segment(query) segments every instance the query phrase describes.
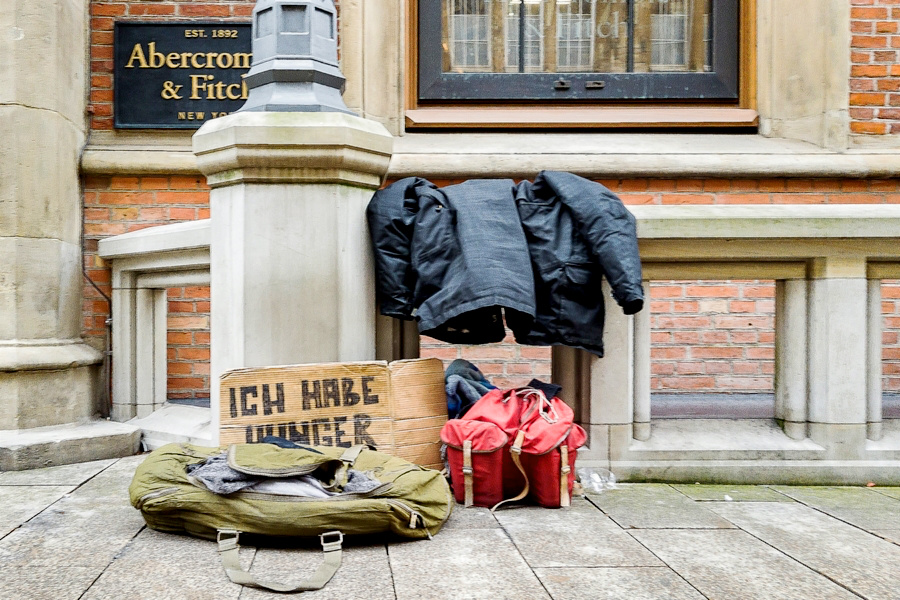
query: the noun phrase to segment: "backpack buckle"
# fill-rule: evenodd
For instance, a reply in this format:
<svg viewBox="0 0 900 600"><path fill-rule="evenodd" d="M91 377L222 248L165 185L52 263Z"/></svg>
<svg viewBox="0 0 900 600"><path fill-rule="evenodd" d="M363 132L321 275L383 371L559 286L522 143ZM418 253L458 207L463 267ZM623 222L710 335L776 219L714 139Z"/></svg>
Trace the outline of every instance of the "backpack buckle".
<svg viewBox="0 0 900 600"><path fill-rule="evenodd" d="M339 531L331 531L319 535L323 551L328 552L336 550L340 550L343 540L343 534Z"/></svg>
<svg viewBox="0 0 900 600"><path fill-rule="evenodd" d="M227 551L236 548L238 545L238 541L240 532L232 529L217 530L217 540L219 552Z"/></svg>

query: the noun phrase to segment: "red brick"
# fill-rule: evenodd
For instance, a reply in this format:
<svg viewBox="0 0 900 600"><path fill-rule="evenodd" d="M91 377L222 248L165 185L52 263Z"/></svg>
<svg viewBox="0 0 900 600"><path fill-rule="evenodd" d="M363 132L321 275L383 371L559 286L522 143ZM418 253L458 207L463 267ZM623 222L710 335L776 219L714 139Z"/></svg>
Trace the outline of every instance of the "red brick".
<svg viewBox="0 0 900 600"><path fill-rule="evenodd" d="M153 4L133 3L129 5L129 14L133 16L154 16L175 15L175 6L170 4Z"/></svg>
<svg viewBox="0 0 900 600"><path fill-rule="evenodd" d="M875 31L878 33L897 33L898 29L898 25L897 22L891 21L883 21L875 23Z"/></svg>
<svg viewBox="0 0 900 600"><path fill-rule="evenodd" d="M743 356L743 348L737 347L691 347L691 358L706 358L710 359L717 358L739 358Z"/></svg>
<svg viewBox="0 0 900 600"><path fill-rule="evenodd" d="M508 374L533 374L534 371L532 363L506 363L506 370Z"/></svg>
<svg viewBox="0 0 900 600"><path fill-rule="evenodd" d="M208 204L209 200L209 196L207 192L183 192L179 191L165 192L161 191L156 193L156 202L168 204Z"/></svg>
<svg viewBox="0 0 900 600"><path fill-rule="evenodd" d="M169 331L171 332L167 332L167 344L172 345L188 345L192 343L192 336L191 332L173 332Z"/></svg>
<svg viewBox="0 0 900 600"><path fill-rule="evenodd" d="M461 357L471 360L488 359L505 359L514 358L516 353L515 348L496 346L470 346L462 348Z"/></svg>
<svg viewBox="0 0 900 600"><path fill-rule="evenodd" d="M231 15L228 6L212 4L198 4L182 4L178 6L177 13L183 16L196 17L226 17Z"/></svg>
<svg viewBox="0 0 900 600"><path fill-rule="evenodd" d="M871 8L853 7L855 8L851 8L851 20L867 20L888 19L888 9L883 7Z"/></svg>
<svg viewBox="0 0 900 600"><path fill-rule="evenodd" d="M891 50L882 50L878 51L874 51L872 55L872 59L877 62L892 63L896 62L897 58L897 51Z"/></svg>
<svg viewBox="0 0 900 600"><path fill-rule="evenodd" d="M760 359L773 360L775 353L774 348L758 346L759 347L748 347L746 350L746 356L750 359Z"/></svg>
<svg viewBox="0 0 900 600"><path fill-rule="evenodd" d="M769 317L751 316L732 316L718 315L714 317L714 326L720 328L738 329L743 328L769 328L772 326Z"/></svg>
<svg viewBox="0 0 900 600"><path fill-rule="evenodd" d="M675 372L681 375L700 375L705 374L704 363L702 362L679 362L675 364Z"/></svg>
<svg viewBox="0 0 900 600"><path fill-rule="evenodd" d="M671 334L673 342L677 344L696 344L700 342L700 331L673 331Z"/></svg>
<svg viewBox="0 0 900 600"><path fill-rule="evenodd" d="M194 303L190 302L178 301L168 301L168 311L171 313L194 313Z"/></svg>
<svg viewBox="0 0 900 600"><path fill-rule="evenodd" d="M854 48L884 48L888 47L888 38L884 36L854 35L851 39L851 46Z"/></svg>
<svg viewBox="0 0 900 600"><path fill-rule="evenodd" d="M657 362L653 362L651 365L651 373L655 375L670 375L674 374L675 370L675 363Z"/></svg>
<svg viewBox="0 0 900 600"><path fill-rule="evenodd" d="M900 90L900 79L881 79L876 82L878 91L896 91Z"/></svg>
<svg viewBox="0 0 900 600"><path fill-rule="evenodd" d="M732 363L732 372L736 375L755 375L760 373L760 362L752 362L736 361Z"/></svg>
<svg viewBox="0 0 900 600"><path fill-rule="evenodd" d="M189 298L197 298L210 299L210 288L207 286L195 286L193 287L188 287L184 288L184 297Z"/></svg>
<svg viewBox="0 0 900 600"><path fill-rule="evenodd" d="M731 185L730 187L731 191L740 191L749 192L758 191L759 181L755 179L735 179L731 181Z"/></svg>
<svg viewBox="0 0 900 600"><path fill-rule="evenodd" d="M829 196L829 202L837 204L866 204L883 203L883 196L876 194L834 194Z"/></svg>
<svg viewBox="0 0 900 600"><path fill-rule="evenodd" d="M729 180L721 179L707 179L704 183L704 191L711 192L716 192L729 191L731 188L731 183Z"/></svg>
<svg viewBox="0 0 900 600"><path fill-rule="evenodd" d="M857 34L870 34L874 33L874 22L870 21L851 21L850 26L850 32Z"/></svg>
<svg viewBox="0 0 900 600"><path fill-rule="evenodd" d="M783 179L764 179L759 181L759 191L764 192L780 192L786 190L786 181Z"/></svg>
<svg viewBox="0 0 900 600"><path fill-rule="evenodd" d="M188 189L192 190L203 189L206 187L206 183L204 179L199 177L179 176L172 176L170 182L170 188L174 190L184 190Z"/></svg>
<svg viewBox="0 0 900 600"><path fill-rule="evenodd" d="M91 236L109 236L122 234L127 232L127 228L125 224L121 223L85 223L84 228L85 234Z"/></svg>
<svg viewBox="0 0 900 600"><path fill-rule="evenodd" d="M826 203L827 197L823 194L805 194L788 193L784 194L773 194L772 199L773 203L780 204L821 204Z"/></svg>
<svg viewBox="0 0 900 600"><path fill-rule="evenodd" d="M852 133L867 134L885 134L888 130L888 126L886 123L870 122L857 122L855 121L850 123L850 130Z"/></svg>
<svg viewBox="0 0 900 600"><path fill-rule="evenodd" d="M727 331L723 330L708 330L701 333L701 341L705 344L712 344L727 343L729 335Z"/></svg>
<svg viewBox="0 0 900 600"><path fill-rule="evenodd" d="M716 203L721 204L768 204L772 202L771 196L767 194L757 194L746 193L742 194L720 194L716 196Z"/></svg>
<svg viewBox="0 0 900 600"><path fill-rule="evenodd" d="M210 332L196 331L193 334L195 344L204 344L208 345L210 342Z"/></svg>
<svg viewBox="0 0 900 600"><path fill-rule="evenodd" d="M660 378L659 382L662 388L685 389L690 390L714 388L715 384L715 378L706 376L683 376L675 378Z"/></svg>
<svg viewBox="0 0 900 600"><path fill-rule="evenodd" d="M210 349L207 348L184 347L186 348L178 348L176 352L176 357L180 360L186 360L190 361L197 360L210 360Z"/></svg>
<svg viewBox="0 0 900 600"><path fill-rule="evenodd" d="M641 205L654 204L657 199L655 195L647 194L618 194L623 203L629 205Z"/></svg>
<svg viewBox="0 0 900 600"><path fill-rule="evenodd" d="M169 211L169 218L172 220L194 220L196 217L196 210L193 208L172 207L168 209Z"/></svg>
<svg viewBox="0 0 900 600"><path fill-rule="evenodd" d="M649 189L653 191L664 192L675 192L675 179L650 179L649 182Z"/></svg>
<svg viewBox="0 0 900 600"><path fill-rule="evenodd" d="M871 64L869 65L853 65L851 68L851 77L884 77L888 75L888 65L877 65Z"/></svg>
<svg viewBox="0 0 900 600"><path fill-rule="evenodd" d="M900 120L900 108L880 108L876 111L879 119L894 120Z"/></svg>
<svg viewBox="0 0 900 600"><path fill-rule="evenodd" d="M206 383L203 378L195 377L169 377L167 380L167 385L168 389L179 389L177 390L203 388Z"/></svg>
<svg viewBox="0 0 900 600"><path fill-rule="evenodd" d="M642 192L648 190L648 179L625 179L620 181L619 190L623 192Z"/></svg>
<svg viewBox="0 0 900 600"><path fill-rule="evenodd" d="M841 191L846 192L868 192L868 181L863 179L846 179L841 182Z"/></svg>
<svg viewBox="0 0 900 600"><path fill-rule="evenodd" d="M98 198L99 204L114 205L142 205L152 203L154 197L154 193L142 192L100 192Z"/></svg>
<svg viewBox="0 0 900 600"><path fill-rule="evenodd" d="M748 389L757 390L771 390L773 385L772 379L767 377L718 377L716 380L716 387L720 389L737 389L744 390Z"/></svg>
<svg viewBox="0 0 900 600"><path fill-rule="evenodd" d="M697 329L708 328L711 324L711 319L705 316L681 317L674 317L662 315L657 318L657 328L662 329Z"/></svg>
<svg viewBox="0 0 900 600"><path fill-rule="evenodd" d="M720 375L723 374L730 374L732 370L730 361L716 361L708 360L705 361L706 369L706 373L711 375L716 374Z"/></svg>
<svg viewBox="0 0 900 600"><path fill-rule="evenodd" d="M652 313L663 313L672 312L672 303L669 301L650 301L649 307Z"/></svg>
<svg viewBox="0 0 900 600"><path fill-rule="evenodd" d="M681 179L675 181L675 189L679 192L688 192L692 191L696 192L700 191L704 191L704 181L700 179Z"/></svg>
<svg viewBox="0 0 900 600"><path fill-rule="evenodd" d="M672 303L672 312L679 313L696 313L699 309L699 303L695 301L683 301L679 302L677 301Z"/></svg>
<svg viewBox="0 0 900 600"><path fill-rule="evenodd" d="M668 286L654 283L650 287L650 296L653 298L681 298L684 294L684 288L681 286Z"/></svg>
<svg viewBox="0 0 900 600"><path fill-rule="evenodd" d="M734 344L755 344L759 343L759 337L758 333L754 331L739 330L729 331L728 338L728 342Z"/></svg>
<svg viewBox="0 0 900 600"><path fill-rule="evenodd" d="M702 286L694 285L686 288L685 296L694 297L719 298L724 297L734 297L738 295L738 290L737 286L715 285Z"/></svg>
<svg viewBox="0 0 900 600"><path fill-rule="evenodd" d="M850 104L854 106L881 106L885 104L886 98L886 94L874 93L850 93Z"/></svg>
<svg viewBox="0 0 900 600"><path fill-rule="evenodd" d="M752 301L731 301L728 305L729 312L734 313L749 313L756 312L756 303Z"/></svg>
<svg viewBox="0 0 900 600"><path fill-rule="evenodd" d="M169 316L167 320L168 329L209 329L209 317L205 316Z"/></svg>

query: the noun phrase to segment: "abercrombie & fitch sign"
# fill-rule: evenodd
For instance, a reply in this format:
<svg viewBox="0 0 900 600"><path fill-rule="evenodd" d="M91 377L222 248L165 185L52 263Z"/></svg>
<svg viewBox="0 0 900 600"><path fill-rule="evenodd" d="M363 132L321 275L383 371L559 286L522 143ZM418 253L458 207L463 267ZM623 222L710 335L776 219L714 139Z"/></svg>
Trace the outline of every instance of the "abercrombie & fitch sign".
<svg viewBox="0 0 900 600"><path fill-rule="evenodd" d="M248 91L242 77L251 67L251 24L189 22L185 23L116 23L114 57L115 128L166 128L197 129L208 119L223 116L240 108L247 99Z"/></svg>

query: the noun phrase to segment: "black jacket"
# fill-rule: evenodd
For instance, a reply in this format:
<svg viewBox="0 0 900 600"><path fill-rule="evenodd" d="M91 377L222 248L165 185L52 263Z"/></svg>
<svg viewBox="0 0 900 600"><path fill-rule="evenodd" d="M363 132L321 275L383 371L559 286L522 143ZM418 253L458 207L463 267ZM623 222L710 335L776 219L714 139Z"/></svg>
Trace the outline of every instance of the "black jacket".
<svg viewBox="0 0 900 600"><path fill-rule="evenodd" d="M599 281L605 275L612 288L614 297L628 315L640 310L644 301L634 219L618 198L604 186L571 174L544 171L533 182L523 182L515 186L511 180L473 180L439 189L419 177L401 180L376 193L366 210L376 258L376 287L382 315L419 319L419 332L452 343L485 343L503 340L502 309L518 343L542 345L559 344L582 348L601 356L604 307Z"/></svg>
<svg viewBox="0 0 900 600"><path fill-rule="evenodd" d="M505 336L502 309L506 311L508 321L531 324L535 314L534 282L526 240L519 221L512 180L473 180L439 189L429 182L418 178L406 178L376 192L366 211L375 252L376 286L382 314L405 319L416 318L421 333L452 343L476 344L502 341Z"/></svg>

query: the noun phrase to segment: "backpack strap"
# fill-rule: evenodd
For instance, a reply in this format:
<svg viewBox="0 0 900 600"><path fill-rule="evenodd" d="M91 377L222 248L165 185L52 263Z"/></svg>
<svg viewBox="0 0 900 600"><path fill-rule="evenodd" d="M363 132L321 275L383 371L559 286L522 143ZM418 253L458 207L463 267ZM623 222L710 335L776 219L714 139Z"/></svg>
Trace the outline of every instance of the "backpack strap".
<svg viewBox="0 0 900 600"><path fill-rule="evenodd" d="M359 444L346 449L338 459L343 463L335 472L335 480L332 487L338 487L342 488L347 484L348 478L348 470L354 463L360 454L367 446Z"/></svg>
<svg viewBox="0 0 900 600"><path fill-rule="evenodd" d="M514 463L525 479L525 487L517 496L501 501L491 508L492 513L505 503L515 502L524 499L528 494L530 487L528 477L521 463L520 457L525 436L525 432L519 429L510 451Z"/></svg>
<svg viewBox="0 0 900 600"><path fill-rule="evenodd" d="M464 478L464 491L465 489L464 504L465 507L471 507L474 503L474 486L473 477L472 454L472 441L467 439L463 443L463 462L462 471Z"/></svg>
<svg viewBox="0 0 900 600"><path fill-rule="evenodd" d="M267 589L278 592L294 592L316 590L323 588L335 574L341 564L343 534L337 530L319 535L324 553L324 561L313 575L307 580L298 584L286 584L281 582L258 578L242 569L239 559L238 530L218 530L217 536L218 548L225 571L231 581L237 584Z"/></svg>
<svg viewBox="0 0 900 600"><path fill-rule="evenodd" d="M560 447L561 458L560 481L560 507L567 507L571 505L568 486L568 475L571 470L569 463L568 450L568 446L564 444Z"/></svg>

